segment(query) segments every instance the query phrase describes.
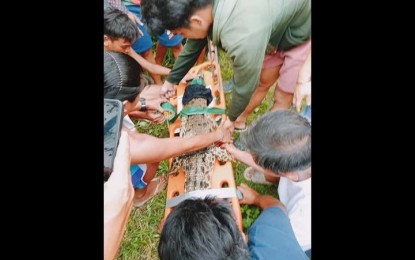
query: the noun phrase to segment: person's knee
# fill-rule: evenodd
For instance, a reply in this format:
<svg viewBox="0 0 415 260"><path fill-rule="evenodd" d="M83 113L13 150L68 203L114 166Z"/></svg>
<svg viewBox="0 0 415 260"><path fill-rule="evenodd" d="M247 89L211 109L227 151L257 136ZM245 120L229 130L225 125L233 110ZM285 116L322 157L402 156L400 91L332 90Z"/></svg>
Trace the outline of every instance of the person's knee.
<svg viewBox="0 0 415 260"><path fill-rule="evenodd" d="M270 88L276 81L279 77L279 71L281 67L282 66L276 66L278 67L267 69L263 69L261 72L260 79L258 87L261 87L266 89L267 90L271 89Z"/></svg>

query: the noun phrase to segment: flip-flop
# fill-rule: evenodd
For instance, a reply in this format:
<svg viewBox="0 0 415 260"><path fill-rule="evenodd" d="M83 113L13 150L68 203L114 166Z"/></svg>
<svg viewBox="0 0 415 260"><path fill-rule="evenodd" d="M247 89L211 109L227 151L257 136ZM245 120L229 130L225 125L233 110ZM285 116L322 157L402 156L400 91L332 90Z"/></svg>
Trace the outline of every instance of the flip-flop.
<svg viewBox="0 0 415 260"><path fill-rule="evenodd" d="M272 185L274 184L266 180L264 174L255 170L251 167L247 167L244 172L244 178L254 183L262 184L267 185Z"/></svg>
<svg viewBox="0 0 415 260"><path fill-rule="evenodd" d="M152 182L158 182L156 187L152 195L148 197L144 200L139 202L134 202L134 206L136 207L140 207L142 206L149 200L162 191L166 188L167 184L167 180L164 175L158 176L160 177L153 178L149 184L147 186ZM161 176L164 176L165 180L163 183L161 180Z"/></svg>
<svg viewBox="0 0 415 260"><path fill-rule="evenodd" d="M247 129L247 127L246 124L244 128L240 128L234 127L234 131L241 133L241 132L245 132Z"/></svg>

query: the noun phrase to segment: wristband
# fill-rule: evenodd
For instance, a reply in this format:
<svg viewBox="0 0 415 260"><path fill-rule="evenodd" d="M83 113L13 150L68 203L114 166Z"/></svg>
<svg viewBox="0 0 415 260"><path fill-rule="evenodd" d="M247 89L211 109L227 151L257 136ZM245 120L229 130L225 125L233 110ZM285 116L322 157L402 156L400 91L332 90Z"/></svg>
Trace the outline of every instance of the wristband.
<svg viewBox="0 0 415 260"><path fill-rule="evenodd" d="M144 112L148 111L147 110L146 103L145 102L145 98L140 98L141 107L139 111Z"/></svg>

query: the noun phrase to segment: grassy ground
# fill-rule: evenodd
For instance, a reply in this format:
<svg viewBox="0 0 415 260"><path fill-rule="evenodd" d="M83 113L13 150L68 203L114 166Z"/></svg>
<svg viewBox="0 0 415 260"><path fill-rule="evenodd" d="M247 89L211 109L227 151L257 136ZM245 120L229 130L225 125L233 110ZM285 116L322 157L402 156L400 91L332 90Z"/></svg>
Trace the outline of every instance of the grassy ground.
<svg viewBox="0 0 415 260"><path fill-rule="evenodd" d="M133 208L131 212L129 221L117 259L158 259L157 248L159 237L157 231L157 227L164 214L166 198L166 191L163 191L148 202L141 208ZM274 195L276 194L276 187L270 186L255 184L245 180L243 176L243 172L247 166L238 162L232 162L235 180L238 185L243 181L260 193ZM168 130L166 123L159 125L146 122L147 121L135 121L138 131L144 133L159 137L169 137ZM245 233L258 216L260 212L257 207L244 205L241 208L243 219L243 224ZM232 62L223 51L219 50L219 60L221 68L223 82L229 81L232 77ZM247 120L248 125L259 116L269 110L272 105L272 95L274 90L272 87L265 100ZM157 175L166 174L168 171L168 161L164 161L160 163ZM163 63L166 66L171 67L173 60L170 49ZM231 94L226 94L227 108L231 99ZM234 141L238 138L240 134L234 133Z"/></svg>

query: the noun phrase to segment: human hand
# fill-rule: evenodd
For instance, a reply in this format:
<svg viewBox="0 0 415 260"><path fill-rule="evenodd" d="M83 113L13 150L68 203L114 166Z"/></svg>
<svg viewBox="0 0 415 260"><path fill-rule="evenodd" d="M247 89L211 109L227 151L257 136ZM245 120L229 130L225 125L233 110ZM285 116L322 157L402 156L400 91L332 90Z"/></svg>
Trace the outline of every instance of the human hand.
<svg viewBox="0 0 415 260"><path fill-rule="evenodd" d="M223 128L228 130L230 133L231 138L234 132L235 127L234 126L234 122L230 121L230 120L227 116L226 119L223 123Z"/></svg>
<svg viewBox="0 0 415 260"><path fill-rule="evenodd" d="M186 75L182 78L181 82L183 82L185 83L191 80L199 77L203 77L204 73L204 70L211 68L211 66L215 67L217 66L213 63L209 62L205 62L192 68L188 71Z"/></svg>
<svg viewBox="0 0 415 260"><path fill-rule="evenodd" d="M141 26L145 25L141 22L141 21L136 15L131 12L128 12L127 15L133 22ZM143 36L143 32L139 29L141 28L138 28L140 35L141 36Z"/></svg>
<svg viewBox="0 0 415 260"><path fill-rule="evenodd" d="M222 148L226 149L228 152L229 153L232 155L238 150L233 143L224 143L226 144L222 144L221 147Z"/></svg>
<svg viewBox="0 0 415 260"><path fill-rule="evenodd" d="M310 81L301 83L297 82L296 85L294 92L293 101L293 103L296 108L297 112L300 112L302 102L305 97L307 105L311 105L311 79Z"/></svg>
<svg viewBox="0 0 415 260"><path fill-rule="evenodd" d="M167 98L173 97L176 93L176 91L173 84L167 81L165 81L159 92L160 96Z"/></svg>
<svg viewBox="0 0 415 260"><path fill-rule="evenodd" d="M146 99L146 104L147 110L155 112L164 113L164 109L161 107L161 103L168 102L168 101L166 98L162 97L156 97L158 98Z"/></svg>
<svg viewBox="0 0 415 260"><path fill-rule="evenodd" d="M161 86L159 85L151 85L145 87L140 94L140 99L141 97L146 99L146 104L147 110L150 110L157 111L163 114L164 110L160 104L164 102L168 102L168 100L164 97L160 97Z"/></svg>
<svg viewBox="0 0 415 260"><path fill-rule="evenodd" d="M232 138L233 130L233 125L231 121L226 116L226 120L222 121L220 125L218 127L216 131L221 131L222 133L222 139L216 142L215 143L216 146L221 146L224 144L228 144L233 142Z"/></svg>
<svg viewBox="0 0 415 260"><path fill-rule="evenodd" d="M148 85L141 91L140 96L141 97L143 97L147 99L160 98L160 93L162 85L157 85L151 84L153 85Z"/></svg>
<svg viewBox="0 0 415 260"><path fill-rule="evenodd" d="M154 123L155 123L159 124L164 122L165 120L165 115L155 110L148 110L145 112L137 111L133 111L128 114L131 117L148 120Z"/></svg>
<svg viewBox="0 0 415 260"><path fill-rule="evenodd" d="M260 194L250 187L244 183L241 183L237 188L243 195L243 199L239 201L242 204L252 205L252 204L256 205L258 199L260 195Z"/></svg>
<svg viewBox="0 0 415 260"><path fill-rule="evenodd" d="M203 75L203 71L195 72L191 70L182 78L181 82L185 83L189 81L202 76Z"/></svg>
<svg viewBox="0 0 415 260"><path fill-rule="evenodd" d="M146 116L148 120L154 123L160 124L164 122L166 118L165 117L164 113L161 113L157 111L146 111Z"/></svg>

